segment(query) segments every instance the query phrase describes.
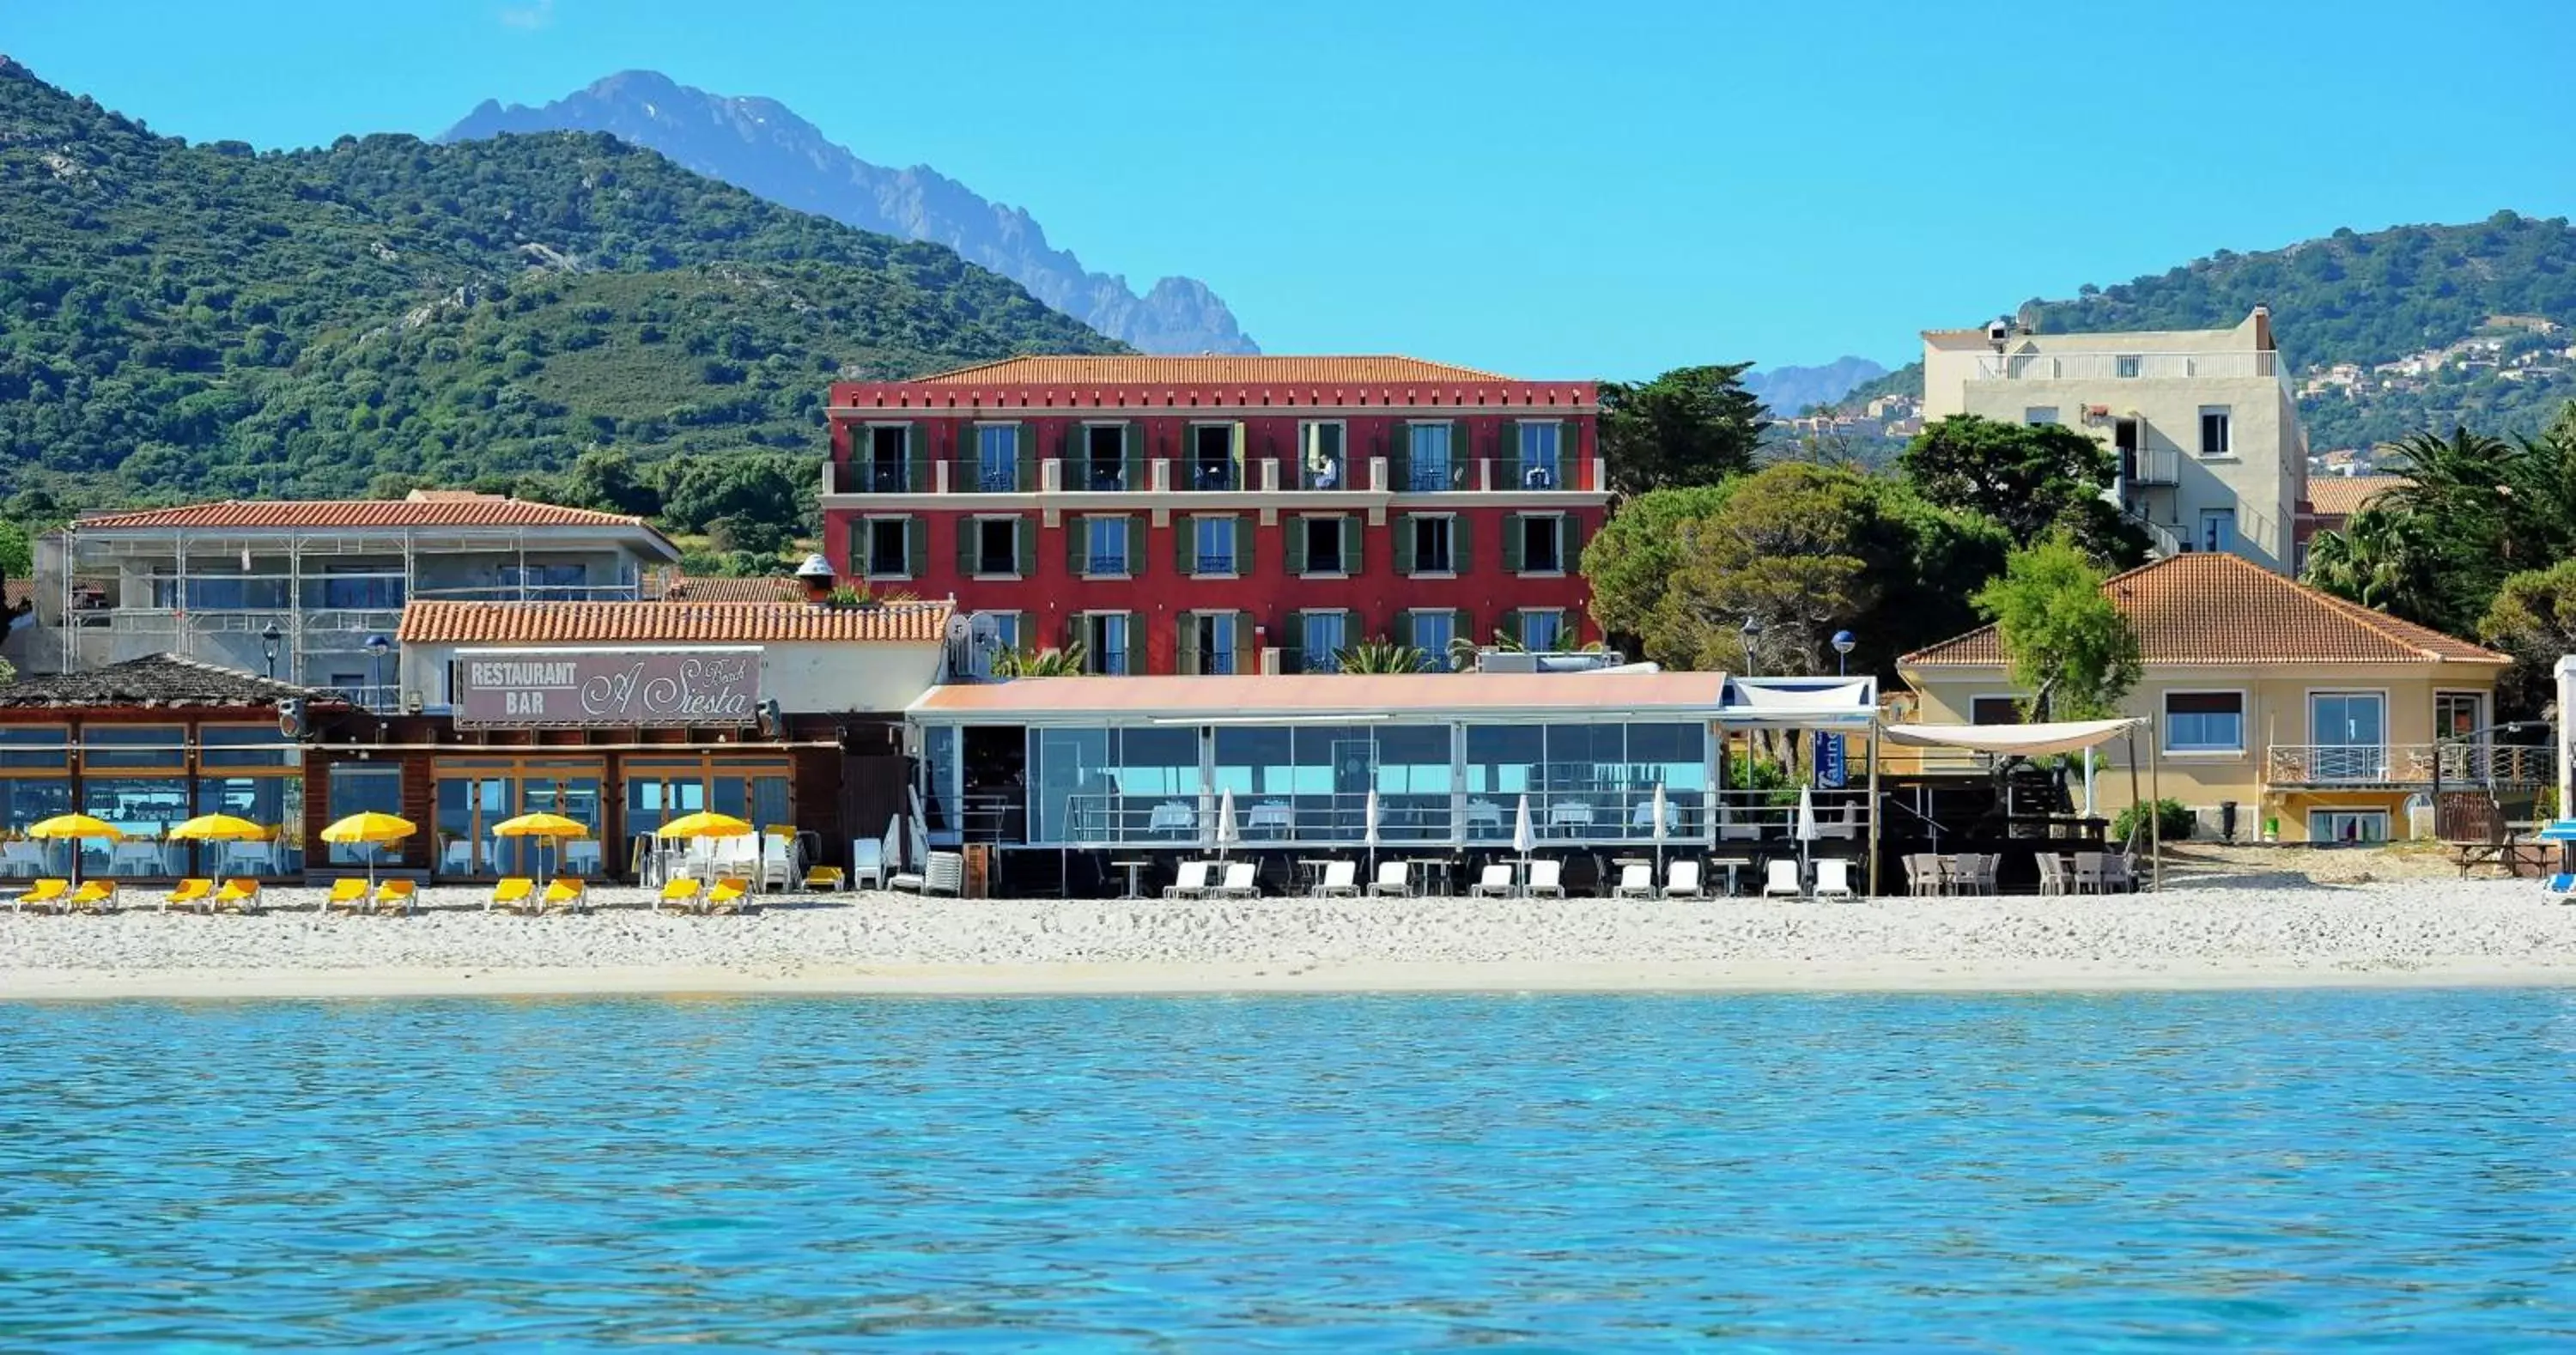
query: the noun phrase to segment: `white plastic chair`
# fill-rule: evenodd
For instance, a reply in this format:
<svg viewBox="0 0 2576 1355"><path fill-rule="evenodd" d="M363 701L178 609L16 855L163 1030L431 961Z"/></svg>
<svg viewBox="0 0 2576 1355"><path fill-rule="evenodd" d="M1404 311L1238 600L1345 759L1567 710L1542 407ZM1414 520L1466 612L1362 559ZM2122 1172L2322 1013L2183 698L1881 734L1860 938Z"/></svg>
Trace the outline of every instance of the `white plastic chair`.
<svg viewBox="0 0 2576 1355"><path fill-rule="evenodd" d="M1701 863L1694 859L1678 859L1669 863L1663 897L1672 900L1698 900L1706 897L1701 878Z"/></svg>
<svg viewBox="0 0 2576 1355"><path fill-rule="evenodd" d="M1512 893L1512 866L1507 863L1496 863L1485 866L1479 880L1470 890L1470 897L1509 898Z"/></svg>
<svg viewBox="0 0 2576 1355"><path fill-rule="evenodd" d="M1766 879L1762 891L1763 898L1783 897L1797 898L1803 895L1798 862L1787 859L1773 859L1766 864Z"/></svg>
<svg viewBox="0 0 2576 1355"><path fill-rule="evenodd" d="M1204 898L1209 891L1208 875L1216 863L1203 859L1181 863L1175 884L1165 887L1163 897L1168 900L1191 900Z"/></svg>
<svg viewBox="0 0 2576 1355"><path fill-rule="evenodd" d="M1815 863L1815 881L1813 897L1819 901L1830 899L1854 901L1857 896L1850 880L1850 862L1839 858L1820 858Z"/></svg>
<svg viewBox="0 0 2576 1355"><path fill-rule="evenodd" d="M1915 896L1938 896L1943 892L1943 878L1938 856L1920 853L1903 856L1903 865L1908 881L1909 893Z"/></svg>
<svg viewBox="0 0 2576 1355"><path fill-rule="evenodd" d="M962 894L963 876L963 858L961 854L949 852L931 852L927 859L922 890L926 894L945 894L953 896Z"/></svg>
<svg viewBox="0 0 2576 1355"><path fill-rule="evenodd" d="M2080 852L2074 854L2073 886L2076 893L2100 893L2104 891L2104 854L2096 852Z"/></svg>
<svg viewBox="0 0 2576 1355"><path fill-rule="evenodd" d="M883 888L886 880L886 864L881 842L873 838L859 838L852 841L850 883L852 888Z"/></svg>
<svg viewBox="0 0 2576 1355"><path fill-rule="evenodd" d="M1528 882L1524 892L1527 897L1548 897L1563 899L1566 894L1561 882L1562 862L1555 860L1541 859L1530 862Z"/></svg>
<svg viewBox="0 0 2576 1355"><path fill-rule="evenodd" d="M1391 860L1380 863L1369 893L1374 896L1409 897L1412 893L1409 881L1409 867L1404 860Z"/></svg>
<svg viewBox="0 0 2576 1355"><path fill-rule="evenodd" d="M1335 860L1325 864L1321 877L1312 890L1312 898L1356 898L1360 892L1357 885L1357 863L1345 860Z"/></svg>
<svg viewBox="0 0 2576 1355"><path fill-rule="evenodd" d="M1212 897L1230 899L1246 899L1257 898L1259 893L1254 862L1231 862L1226 864L1222 883L1208 892Z"/></svg>
<svg viewBox="0 0 2576 1355"><path fill-rule="evenodd" d="M1655 893L1650 865L1641 863L1633 863L1622 867L1621 877L1610 893L1613 899L1630 899L1651 900Z"/></svg>

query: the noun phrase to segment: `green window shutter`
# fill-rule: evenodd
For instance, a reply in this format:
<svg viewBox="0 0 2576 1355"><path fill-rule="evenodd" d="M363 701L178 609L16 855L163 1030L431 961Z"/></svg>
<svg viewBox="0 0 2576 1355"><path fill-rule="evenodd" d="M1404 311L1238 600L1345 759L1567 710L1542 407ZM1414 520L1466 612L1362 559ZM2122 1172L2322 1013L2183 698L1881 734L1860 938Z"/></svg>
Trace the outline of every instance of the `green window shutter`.
<svg viewBox="0 0 2576 1355"><path fill-rule="evenodd" d="M1124 426L1124 482L1127 492L1142 492L1147 486L1145 465L1149 455L1149 437L1146 423L1134 420Z"/></svg>
<svg viewBox="0 0 2576 1355"><path fill-rule="evenodd" d="M916 493L925 491L929 484L931 428L925 425L912 425L905 428L906 470L908 488Z"/></svg>
<svg viewBox="0 0 2576 1355"><path fill-rule="evenodd" d="M1464 576L1470 572L1473 560L1469 531L1469 518L1462 513L1451 517L1450 534L1451 567L1454 574Z"/></svg>
<svg viewBox="0 0 2576 1355"><path fill-rule="evenodd" d="M1520 446L1519 421L1506 419L1500 422L1493 457L1496 464L1492 478L1497 487L1517 487Z"/></svg>
<svg viewBox="0 0 2576 1355"><path fill-rule="evenodd" d="M1037 520L1029 518L1015 518L1014 529L1018 573L1023 579L1035 577L1035 566Z"/></svg>
<svg viewBox="0 0 2576 1355"><path fill-rule="evenodd" d="M1037 429L1033 425L1021 423L1014 426L1014 445L1016 456L1014 488L1021 492L1034 492L1038 483L1038 455L1036 443Z"/></svg>
<svg viewBox="0 0 2576 1355"><path fill-rule="evenodd" d="M1472 613L1465 609L1454 609L1450 612L1452 637L1467 639L1472 646L1475 642ZM1449 664L1449 657L1445 652L1431 656L1435 663L1444 667Z"/></svg>
<svg viewBox="0 0 2576 1355"><path fill-rule="evenodd" d="M1282 519L1285 537L1287 572L1291 575L1303 575L1307 568L1306 543L1306 529L1303 517L1290 516Z"/></svg>
<svg viewBox="0 0 2576 1355"><path fill-rule="evenodd" d="M905 529L907 552L907 578L914 580L925 578L928 553L928 525L926 520L918 516L905 518Z"/></svg>
<svg viewBox="0 0 2576 1355"><path fill-rule="evenodd" d="M1301 611L1291 611L1285 618L1288 637L1288 648L1297 655L1297 662L1302 668L1306 641L1305 614Z"/></svg>
<svg viewBox="0 0 2576 1355"><path fill-rule="evenodd" d="M1185 517L1175 520L1175 549L1176 571L1185 578L1194 573L1196 566L1195 544L1198 519Z"/></svg>
<svg viewBox="0 0 2576 1355"><path fill-rule="evenodd" d="M1253 672L1257 665L1258 657L1253 635L1253 619L1250 613L1238 611L1234 613L1235 670L1238 674Z"/></svg>
<svg viewBox="0 0 2576 1355"><path fill-rule="evenodd" d="M1523 567L1524 532L1522 526L1523 514L1505 514L1503 519L1504 529L1503 555L1505 572L1518 573Z"/></svg>
<svg viewBox="0 0 2576 1355"><path fill-rule="evenodd" d="M1356 515L1344 514L1341 518L1340 542L1342 571L1346 576L1357 577L1361 572L1362 556L1362 519Z"/></svg>
<svg viewBox="0 0 2576 1355"><path fill-rule="evenodd" d="M1496 634L1499 640L1515 644L1519 642L1521 633L1520 614L1517 610L1506 610L1500 614L1496 628Z"/></svg>
<svg viewBox="0 0 2576 1355"><path fill-rule="evenodd" d="M1147 526L1149 519L1140 515L1126 515L1126 548L1128 575L1132 578L1142 578L1147 572Z"/></svg>
<svg viewBox="0 0 2576 1355"><path fill-rule="evenodd" d="M1409 576L1416 572L1417 562L1415 535L1416 514L1395 514L1394 521L1394 553L1397 573Z"/></svg>
<svg viewBox="0 0 2576 1355"><path fill-rule="evenodd" d="M981 524L975 519L964 517L954 518L956 539L957 574L962 578L971 577L978 572Z"/></svg>
<svg viewBox="0 0 2576 1355"><path fill-rule="evenodd" d="M1079 643L1082 638L1083 615L1078 612L1072 612L1067 614L1064 620L1063 635L1060 645L1062 651L1069 654L1075 644Z"/></svg>
<svg viewBox="0 0 2576 1355"><path fill-rule="evenodd" d="M1410 610L1399 610L1395 615L1390 638L1397 646L1412 647L1417 644L1415 637L1415 616Z"/></svg>
<svg viewBox="0 0 2576 1355"><path fill-rule="evenodd" d="M1148 647L1146 627L1137 613L1130 612L1125 614L1127 618L1127 637L1128 643L1127 674L1140 675L1147 672Z"/></svg>
<svg viewBox="0 0 2576 1355"><path fill-rule="evenodd" d="M1388 459L1390 480L1393 492L1401 493L1409 490L1410 437L1411 425L1408 421L1397 421L1392 427Z"/></svg>
<svg viewBox="0 0 2576 1355"><path fill-rule="evenodd" d="M1581 552L1584 541L1583 524L1574 514L1567 514L1561 520L1562 543L1561 552L1565 572L1571 574L1580 572Z"/></svg>
<svg viewBox="0 0 2576 1355"><path fill-rule="evenodd" d="M1086 572L1087 528L1087 519L1077 516L1069 516L1064 519L1066 540L1067 568L1070 575L1079 577Z"/></svg>
<svg viewBox="0 0 2576 1355"><path fill-rule="evenodd" d="M1255 572L1253 554L1256 538L1250 526L1242 516L1229 517L1230 530L1237 577L1250 578Z"/></svg>
<svg viewBox="0 0 2576 1355"><path fill-rule="evenodd" d="M1176 671L1185 674L1201 672L1196 615L1184 611L1177 620Z"/></svg>

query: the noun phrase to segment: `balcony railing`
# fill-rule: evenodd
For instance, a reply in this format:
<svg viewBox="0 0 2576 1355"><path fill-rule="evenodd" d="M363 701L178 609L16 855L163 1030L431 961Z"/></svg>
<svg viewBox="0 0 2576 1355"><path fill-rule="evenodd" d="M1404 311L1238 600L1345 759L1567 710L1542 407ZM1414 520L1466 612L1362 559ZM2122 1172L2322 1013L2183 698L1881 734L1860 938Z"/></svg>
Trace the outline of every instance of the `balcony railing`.
<svg viewBox="0 0 2576 1355"><path fill-rule="evenodd" d="M1125 577L1128 572L1127 558L1123 553L1109 554L1094 553L1088 556L1085 563L1086 576L1099 577Z"/></svg>
<svg viewBox="0 0 2576 1355"><path fill-rule="evenodd" d="M2186 353L2104 351L2017 353L1978 356L1971 379L1980 381L2135 380L2279 377L2282 372L2277 353L2266 351Z"/></svg>
<svg viewBox="0 0 2576 1355"><path fill-rule="evenodd" d="M2121 453L2126 465L2126 478L2132 486L2169 486L2179 483L2180 453L2172 448L2143 448Z"/></svg>
<svg viewBox="0 0 2576 1355"><path fill-rule="evenodd" d="M2555 777L2552 751L2545 747L2523 745L2407 744L2399 745L2276 745L2269 749L2267 779L2276 786L2432 786L2438 761L2442 781L2466 787L2477 785L2528 787L2545 784Z"/></svg>
<svg viewBox="0 0 2576 1355"><path fill-rule="evenodd" d="M974 459L907 459L897 462L826 462L822 471L824 495L1025 493L1034 494L1212 493L1342 493L1417 494L1471 492L1596 491L1606 487L1606 471L1599 458L1561 454L1555 458L1464 457L1412 460L1382 456L1345 456L1323 471L1292 457L1254 457L1240 463L1192 457L1159 457L1137 462L1050 457L1021 466L986 465Z"/></svg>

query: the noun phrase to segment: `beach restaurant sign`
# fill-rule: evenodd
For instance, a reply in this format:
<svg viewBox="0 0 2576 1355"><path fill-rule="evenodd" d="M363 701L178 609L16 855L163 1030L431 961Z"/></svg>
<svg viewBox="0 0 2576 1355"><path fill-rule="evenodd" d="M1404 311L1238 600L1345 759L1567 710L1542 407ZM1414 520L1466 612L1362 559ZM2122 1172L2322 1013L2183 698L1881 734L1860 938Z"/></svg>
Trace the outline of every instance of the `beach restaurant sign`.
<svg viewBox="0 0 2576 1355"><path fill-rule="evenodd" d="M754 725L759 719L761 653L756 647L671 649L459 651L452 679L455 722L459 727L542 727Z"/></svg>

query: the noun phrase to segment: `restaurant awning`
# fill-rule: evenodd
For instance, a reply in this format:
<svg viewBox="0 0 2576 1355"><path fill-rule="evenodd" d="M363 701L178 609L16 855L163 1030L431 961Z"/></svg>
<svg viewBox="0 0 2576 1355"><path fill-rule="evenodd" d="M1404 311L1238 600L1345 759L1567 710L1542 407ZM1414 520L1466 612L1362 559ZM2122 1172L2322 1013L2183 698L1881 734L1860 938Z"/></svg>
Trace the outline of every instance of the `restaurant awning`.
<svg viewBox="0 0 2576 1355"><path fill-rule="evenodd" d="M1826 678L1804 677L1757 678L1735 677L1728 680L1725 704L1718 718L1726 727L1742 729L1813 729L1867 732L1876 716L1876 683L1870 677Z"/></svg>
<svg viewBox="0 0 2576 1355"><path fill-rule="evenodd" d="M1892 724L1882 727L1881 736L1887 742L1904 746L1949 747L2009 756L2036 756L2078 751L2099 745L2146 723L2140 717L2101 720L2010 725L1929 724Z"/></svg>

